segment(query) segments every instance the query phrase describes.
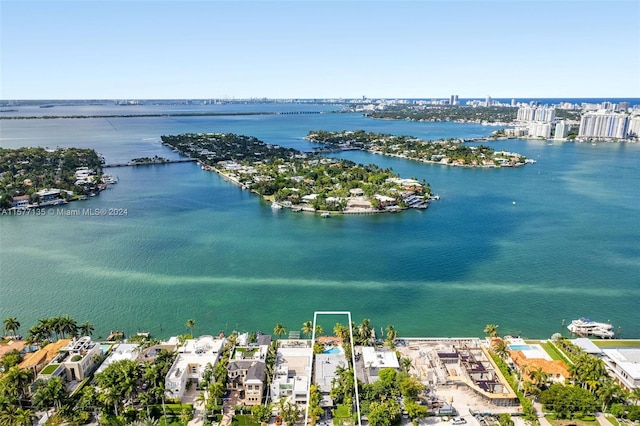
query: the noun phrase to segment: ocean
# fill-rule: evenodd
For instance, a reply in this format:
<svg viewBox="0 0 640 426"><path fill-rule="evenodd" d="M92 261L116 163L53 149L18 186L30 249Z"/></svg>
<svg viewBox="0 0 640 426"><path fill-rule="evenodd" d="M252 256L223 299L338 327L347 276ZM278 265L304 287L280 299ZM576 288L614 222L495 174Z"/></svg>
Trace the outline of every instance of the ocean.
<svg viewBox="0 0 640 426"><path fill-rule="evenodd" d="M332 155L391 168L402 176L424 178L441 198L425 211L406 211L399 214L321 218L314 215L272 210L267 202L193 163L106 169L120 179L118 184L87 201L71 203L65 209L127 209L124 216L0 216L0 317L16 316L22 324L22 335L40 318L67 314L79 321L95 324L94 338L105 337L111 330L148 331L159 338L186 332L186 319L195 319L195 334L259 330L269 334L277 322L297 331L316 311L349 310L355 322L369 317L377 332L391 323L401 336L481 336L486 323L498 324L500 333L546 339L580 316L611 322L622 337L640 338L640 170L640 145L629 143L566 143L541 140L511 140L490 143L493 148L519 152L538 162L521 168L488 170L453 168L352 151ZM472 124L373 120L358 114L323 114L184 117L134 117L71 119L1 120L0 146L86 147L96 149L109 163L156 155L177 159L177 154L160 144L160 135L190 132L231 132L254 136L266 142L308 151L313 146L303 139L309 130L363 130L416 136L425 139L482 137L495 128ZM260 104L237 106L77 106L64 108L86 115L117 111L271 111L331 111L333 106ZM59 107L38 110L50 114ZM334 323L321 324L329 332Z"/></svg>

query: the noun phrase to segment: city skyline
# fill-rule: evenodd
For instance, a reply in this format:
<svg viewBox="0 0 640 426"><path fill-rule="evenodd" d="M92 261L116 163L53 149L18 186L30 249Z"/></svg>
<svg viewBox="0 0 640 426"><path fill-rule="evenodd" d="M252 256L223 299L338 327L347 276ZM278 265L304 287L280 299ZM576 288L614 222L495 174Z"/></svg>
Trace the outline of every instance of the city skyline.
<svg viewBox="0 0 640 426"><path fill-rule="evenodd" d="M544 1L363 2L301 1L132 1L27 1L1 0L0 28L1 54L0 99L76 99L291 98L447 98L456 93L461 98L553 98L640 97L640 29L637 25L640 3L633 1L548 2Z"/></svg>

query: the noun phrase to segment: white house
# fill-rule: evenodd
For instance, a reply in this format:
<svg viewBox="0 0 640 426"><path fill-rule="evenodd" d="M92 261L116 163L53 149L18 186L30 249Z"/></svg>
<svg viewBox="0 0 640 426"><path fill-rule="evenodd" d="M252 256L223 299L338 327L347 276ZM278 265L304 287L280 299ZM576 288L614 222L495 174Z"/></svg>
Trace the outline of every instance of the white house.
<svg viewBox="0 0 640 426"><path fill-rule="evenodd" d="M184 396L188 381L198 385L202 381L204 372L207 365L215 366L226 341L226 339L216 339L209 335L205 335L195 339L190 339L185 341L184 345L178 348L178 354L165 379L165 388L167 397L180 398Z"/></svg>
<svg viewBox="0 0 640 426"><path fill-rule="evenodd" d="M277 351L275 370L274 377L271 386L271 396L276 403L280 398L286 398L295 403L306 403L306 398L310 380L311 372L309 367L313 356L313 349L308 341L297 340L291 341L284 340L279 342L280 345Z"/></svg>

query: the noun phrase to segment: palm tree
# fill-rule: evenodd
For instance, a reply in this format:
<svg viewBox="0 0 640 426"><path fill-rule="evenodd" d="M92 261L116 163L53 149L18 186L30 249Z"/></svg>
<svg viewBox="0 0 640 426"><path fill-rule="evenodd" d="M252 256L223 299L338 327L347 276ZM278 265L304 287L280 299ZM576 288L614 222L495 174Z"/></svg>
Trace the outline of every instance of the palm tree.
<svg viewBox="0 0 640 426"><path fill-rule="evenodd" d="M530 373L530 377L531 377L535 385L539 388L546 382L548 378L548 374L543 371L541 367L538 367Z"/></svg>
<svg viewBox="0 0 640 426"><path fill-rule="evenodd" d="M92 324L87 321L80 326L78 328L81 333L82 336L91 336L94 330L95 330Z"/></svg>
<svg viewBox="0 0 640 426"><path fill-rule="evenodd" d="M13 394L22 406L22 400L29 396L29 386L33 380L33 374L31 370L27 369L22 369L17 366L13 366L5 373L4 378L6 381L9 393Z"/></svg>
<svg viewBox="0 0 640 426"><path fill-rule="evenodd" d="M31 426L33 423L34 414L30 410L10 405L0 410L0 425L21 426Z"/></svg>
<svg viewBox="0 0 640 426"><path fill-rule="evenodd" d="M62 317L50 317L52 318L48 318L42 319L39 321L42 323L46 323L49 327L50 331L52 331L55 335L56 342L60 338L59 336L62 332Z"/></svg>
<svg viewBox="0 0 640 426"><path fill-rule="evenodd" d="M315 328L315 332L316 336L321 335L322 335L323 331L322 327L321 326L317 324Z"/></svg>
<svg viewBox="0 0 640 426"><path fill-rule="evenodd" d="M394 342L397 337L397 331L395 330L393 325L389 325L386 327L387 335L387 342L390 347L394 347Z"/></svg>
<svg viewBox="0 0 640 426"><path fill-rule="evenodd" d="M365 318L359 326L358 325L357 334L358 338L357 339L361 344L365 345L369 344L372 338L372 328L370 324L370 320Z"/></svg>
<svg viewBox="0 0 640 426"><path fill-rule="evenodd" d="M510 354L508 346L504 341L499 341L494 345L493 349L495 354L499 356L501 359L506 360L509 356Z"/></svg>
<svg viewBox="0 0 640 426"><path fill-rule="evenodd" d="M597 392L598 397L602 400L602 407L601 412L606 412L608 404L614 399L619 397L623 392L622 387L611 379L609 378L602 382L600 387Z"/></svg>
<svg viewBox="0 0 640 426"><path fill-rule="evenodd" d="M164 383L162 382L158 385L153 387L148 390L148 393L150 393L157 403L157 401L161 401L162 405L163 413L164 418L166 419L166 415L165 394Z"/></svg>
<svg viewBox="0 0 640 426"><path fill-rule="evenodd" d="M401 366L404 371L408 373L410 370L412 366L412 362L411 358L403 358L405 357L401 358Z"/></svg>
<svg viewBox="0 0 640 426"><path fill-rule="evenodd" d="M335 336L340 338L344 341L342 342L347 342L349 337L349 329L345 326L340 323L336 323L333 329Z"/></svg>
<svg viewBox="0 0 640 426"><path fill-rule="evenodd" d="M69 394L61 379L56 377L46 381L43 385L39 386L33 397L33 402L36 407L43 409L47 409L53 407L60 409L63 404L68 398Z"/></svg>
<svg viewBox="0 0 640 426"><path fill-rule="evenodd" d="M214 398L215 400L215 405L218 405L218 399L224 395L226 390L226 387L224 383L220 381L217 381L212 384L208 387L209 396Z"/></svg>
<svg viewBox="0 0 640 426"><path fill-rule="evenodd" d="M195 320L193 319L188 319L186 323L186 327L190 330L190 333L193 337L193 329L195 326Z"/></svg>
<svg viewBox="0 0 640 426"><path fill-rule="evenodd" d="M35 413L28 409L24 409L19 407L15 412L15 419L13 425L18 426L33 426L33 421L35 417Z"/></svg>
<svg viewBox="0 0 640 426"><path fill-rule="evenodd" d="M206 392L200 392L197 397L196 399L196 403L200 404L202 408L202 420L203 424L205 423L207 410L206 408L207 404L207 396Z"/></svg>
<svg viewBox="0 0 640 426"><path fill-rule="evenodd" d="M139 400L142 407L145 407L147 415L147 418L150 418L150 407L152 400L152 395L148 392L144 392L139 395Z"/></svg>
<svg viewBox="0 0 640 426"><path fill-rule="evenodd" d="M77 322L68 315L59 318L59 330L62 334L66 334L68 338L76 337L78 329Z"/></svg>
<svg viewBox="0 0 640 426"><path fill-rule="evenodd" d="M15 338L16 336L16 331L20 328L21 324L18 321L16 317L9 317L4 320L4 330L8 332L10 331Z"/></svg>
<svg viewBox="0 0 640 426"><path fill-rule="evenodd" d="M187 426L190 419L190 412L185 408L183 408L180 415L180 420L183 422L184 426Z"/></svg>
<svg viewBox="0 0 640 426"><path fill-rule="evenodd" d="M499 335L497 330L499 326L495 324L487 324L484 330L484 334L485 333L490 337L496 337Z"/></svg>
<svg viewBox="0 0 640 426"><path fill-rule="evenodd" d="M157 419L153 419L149 417L146 418L141 420L137 420L128 424L130 426L157 426L159 425L159 421Z"/></svg>
<svg viewBox="0 0 640 426"><path fill-rule="evenodd" d="M118 406L120 401L119 397L113 389L107 389L101 393L99 397L101 402L107 407L113 406L114 412L117 418L118 414Z"/></svg>
<svg viewBox="0 0 640 426"><path fill-rule="evenodd" d="M269 403L265 405L257 405L252 408L252 414L256 420L260 422L262 425L266 425L269 421L271 417L272 413L272 405L273 404Z"/></svg>
<svg viewBox="0 0 640 426"><path fill-rule="evenodd" d="M537 389L532 382L528 381L524 381L523 380L522 385L523 394L526 398L527 394L530 394L537 390Z"/></svg>
<svg viewBox="0 0 640 426"><path fill-rule="evenodd" d="M43 318L38 321L38 323L29 330L35 330L41 337L40 342L46 340L50 340L52 332L55 332L54 328L54 324L52 320L53 319ZM57 334L56 339L57 341Z"/></svg>
<svg viewBox="0 0 640 426"><path fill-rule="evenodd" d="M310 321L306 321L305 323L304 321L301 331L308 337L310 336L313 330L313 323Z"/></svg>
<svg viewBox="0 0 640 426"><path fill-rule="evenodd" d="M286 407L282 413L282 418L285 423L289 426L293 426L298 420L300 416L300 411L298 407L295 403L288 402ZM285 398L280 398L283 399Z"/></svg>
<svg viewBox="0 0 640 426"><path fill-rule="evenodd" d="M286 329L281 323L277 323L275 327L274 328L274 334L281 338L282 335L286 334Z"/></svg>

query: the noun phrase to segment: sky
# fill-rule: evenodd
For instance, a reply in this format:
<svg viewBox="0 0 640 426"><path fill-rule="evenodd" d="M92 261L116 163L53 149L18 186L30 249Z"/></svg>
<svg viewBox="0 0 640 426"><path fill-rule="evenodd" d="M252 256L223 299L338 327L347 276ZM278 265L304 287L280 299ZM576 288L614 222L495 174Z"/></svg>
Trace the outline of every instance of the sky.
<svg viewBox="0 0 640 426"><path fill-rule="evenodd" d="M162 99L219 98L444 98L456 93L462 98L617 97L640 97L640 0L470 1L393 0L290 1L138 0L115 1L0 0L0 99Z"/></svg>

